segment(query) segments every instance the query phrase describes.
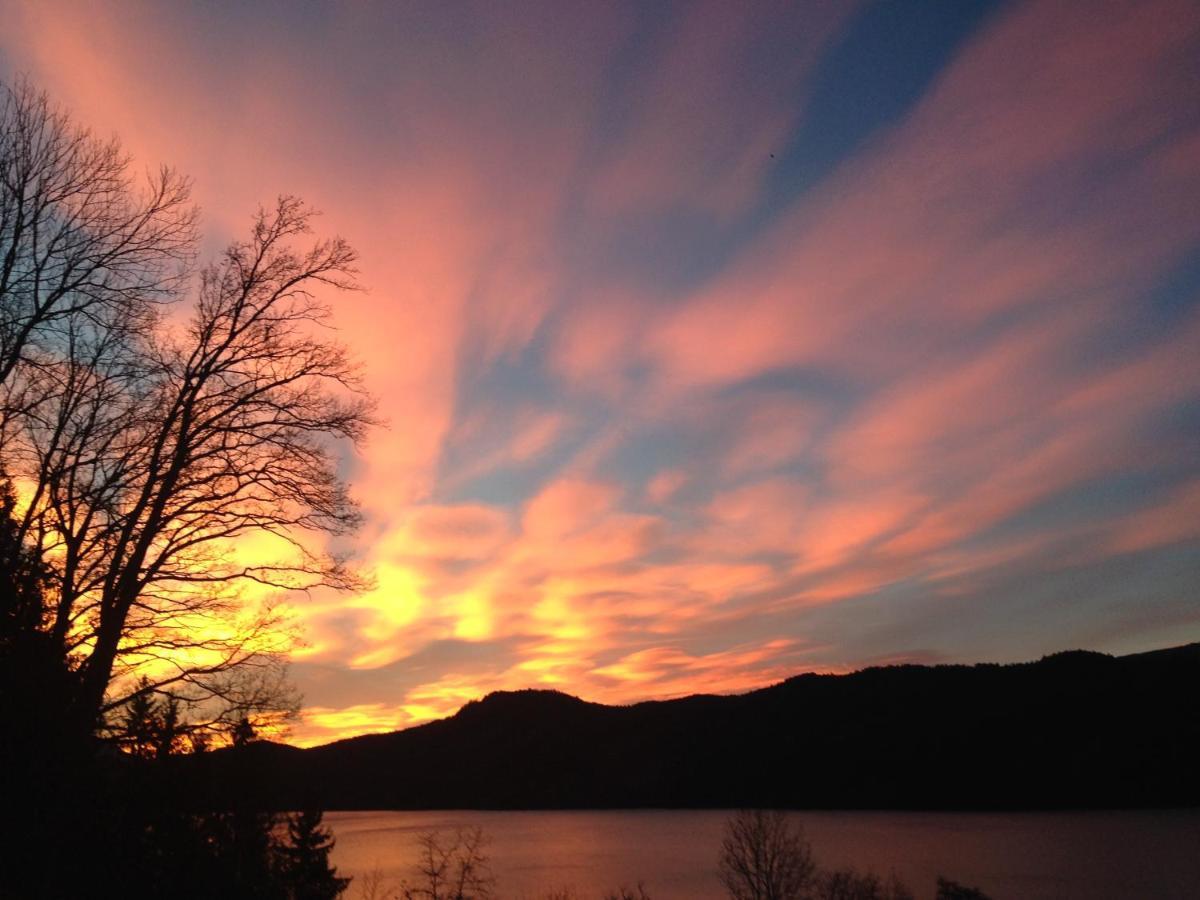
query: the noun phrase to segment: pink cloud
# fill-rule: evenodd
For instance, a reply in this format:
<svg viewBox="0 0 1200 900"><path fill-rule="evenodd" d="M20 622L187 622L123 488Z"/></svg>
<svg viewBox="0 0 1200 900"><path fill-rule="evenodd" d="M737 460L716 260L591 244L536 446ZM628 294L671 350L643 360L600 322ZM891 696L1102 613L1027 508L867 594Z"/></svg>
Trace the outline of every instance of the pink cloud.
<svg viewBox="0 0 1200 900"><path fill-rule="evenodd" d="M887 493L881 491L837 499L816 505L806 517L798 537L797 546L801 561L798 572L834 566L845 561L851 553L900 529L928 504L928 498L914 493L897 492Z"/></svg>
<svg viewBox="0 0 1200 900"><path fill-rule="evenodd" d="M533 539L523 546L547 573L565 569L573 571L617 564L638 559L652 548L658 541L661 529L659 520L651 515L615 514L584 527L578 527L568 532L536 530L529 533Z"/></svg>
<svg viewBox="0 0 1200 900"><path fill-rule="evenodd" d="M1114 301L1113 290L1147 285L1146 275L1175 257L1200 235L1200 214L1189 200L1200 188L1197 168L1182 166L1170 132L1176 104L1171 63L1188 57L1197 27L1196 9L1176 2L1138 11L1154 23L1145 29L1123 16L1086 16L1049 4L1030 4L1001 19L952 64L909 119L866 154L845 166L687 304L667 310L646 333L641 352L672 385L704 385L738 380L780 367L823 365L861 377L880 378L999 313L1072 302L1079 318L1097 314ZM1083 177L1091 179L1085 208L1067 206ZM1103 167L1145 148L1145 159L1108 172ZM1061 195L1062 212L1054 213L1055 196Z"/></svg>
<svg viewBox="0 0 1200 900"><path fill-rule="evenodd" d="M550 364L555 373L565 378L574 386L619 397L633 387L633 383L616 363L627 354L630 342L650 313L638 304L636 298L626 295L605 295L570 311L558 329L550 353Z"/></svg>
<svg viewBox="0 0 1200 900"><path fill-rule="evenodd" d="M1200 480L1193 480L1172 491L1163 502L1129 516L1116 523L1106 541L1106 551L1117 553L1129 553L1172 544L1200 539Z"/></svg>
<svg viewBox="0 0 1200 900"><path fill-rule="evenodd" d="M801 110L793 97L829 40L853 10L854 4L824 2L805 6L802 29L790 27L798 10L785 3L760 4L751 9L719 2L691 3L645 83L634 87L637 100L618 150L596 173L588 199L596 211L606 213L686 208L726 218L745 210L758 196L774 151L782 149ZM789 22L785 63L769 72L763 72L756 59L782 21Z"/></svg>
<svg viewBox="0 0 1200 900"><path fill-rule="evenodd" d="M724 456L723 465L726 472L734 477L754 471L774 468L800 458L813 444L817 424L820 420L817 409L810 403L793 398L778 396L757 396L747 402L730 417L719 415L715 417L729 436L729 444Z"/></svg>
<svg viewBox="0 0 1200 900"><path fill-rule="evenodd" d="M217 59L187 33L186 19L153 4L111 10L93 6L66 17L38 4L21 5L10 24L18 61L84 121L118 133L141 162L170 161L193 176L214 245L243 232L254 207L281 192L298 192L325 212L320 231L341 231L360 252L366 297L338 298L335 318L343 335L365 362L367 378L393 428L374 436L359 494L370 507L387 491L382 517L398 504L428 496L444 439L453 425L456 362L466 344L484 361L517 351L529 341L548 309L556 265L547 255L565 188L585 138L590 101L599 92L600 62L627 26L621 13L596 11L588 20L586 50L547 47L528 53L549 23L541 15L511 16L466 67L441 68L440 79L394 78L373 110L347 101L323 78L323 65L300 65L287 41L255 40L252 53L231 46ZM371 34L378 11L348 7L337 12L342 27L331 29L321 58L354 59L363 48L343 45ZM500 72L526 86L519 99L474 76L476 66ZM439 63L436 46L422 45L403 64ZM366 125L369 117L374 142L345 140ZM539 177L526 178L533 157Z"/></svg>
<svg viewBox="0 0 1200 900"><path fill-rule="evenodd" d="M451 490L472 479L501 468L530 465L538 460L558 443L571 424L567 416L556 411L530 407L520 410L505 410L503 416L496 416L494 410L459 419L446 437L446 446L454 448L459 456L466 455L465 461L444 468L439 486L444 490Z"/></svg>
<svg viewBox="0 0 1200 900"><path fill-rule="evenodd" d="M795 552L798 548L798 537L809 503L809 494L805 487L786 479L772 479L749 484L720 493L708 504L706 512L710 522L695 537L697 546L726 554L742 554L760 552Z"/></svg>
<svg viewBox="0 0 1200 900"><path fill-rule="evenodd" d="M553 537L570 534L595 523L612 508L617 498L618 491L614 486L575 478L567 478L549 484L527 504L523 518L523 528L528 535Z"/></svg>
<svg viewBox="0 0 1200 900"><path fill-rule="evenodd" d="M667 469L657 473L646 485L646 495L651 502L662 505L667 502L687 483L688 477L683 471L676 469Z"/></svg>
<svg viewBox="0 0 1200 900"><path fill-rule="evenodd" d="M1194 348L1200 326L1196 319L1169 341L1098 375L1064 372L1051 379L1052 368L1027 351L1036 345L1022 341L998 345L993 355L971 364L961 379L937 374L911 385L908 394L883 398L864 419L865 425L844 431L830 450L831 459L848 462L847 482L867 471L877 479L915 483L937 492L939 501L889 544L894 552L917 554L969 537L1042 499L1105 474L1148 470L1157 465L1187 460L1188 447L1147 439L1146 425L1189 396L1200 371ZM1053 356L1055 344L1044 343L1039 354ZM977 374L999 366L980 383Z"/></svg>

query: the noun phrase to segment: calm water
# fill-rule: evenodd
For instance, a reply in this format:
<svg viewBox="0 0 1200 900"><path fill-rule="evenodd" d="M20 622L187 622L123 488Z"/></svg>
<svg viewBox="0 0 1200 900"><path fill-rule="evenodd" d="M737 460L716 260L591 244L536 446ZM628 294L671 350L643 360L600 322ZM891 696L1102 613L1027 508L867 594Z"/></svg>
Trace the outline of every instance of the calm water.
<svg viewBox="0 0 1200 900"><path fill-rule="evenodd" d="M1200 811L983 814L820 812L797 812L820 866L894 871L922 898L932 898L937 874L981 887L997 900L1024 898L1103 900L1123 898L1200 898ZM529 812L454 812L347 812L326 814L338 841L332 857L343 874L358 875L377 868L389 885L410 873L415 856L416 836L420 831L479 825L488 833L497 890L505 900L533 900L554 889L573 888L580 900L598 899L604 889L643 881L654 900L724 900L714 869L726 813L715 811ZM352 885L347 897L356 898L359 889Z"/></svg>

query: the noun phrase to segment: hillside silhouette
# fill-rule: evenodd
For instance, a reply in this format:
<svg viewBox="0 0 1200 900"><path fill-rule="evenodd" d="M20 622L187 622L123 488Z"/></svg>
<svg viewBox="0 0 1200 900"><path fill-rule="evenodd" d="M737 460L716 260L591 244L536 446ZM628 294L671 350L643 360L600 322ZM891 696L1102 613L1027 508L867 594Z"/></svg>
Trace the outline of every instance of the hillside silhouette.
<svg viewBox="0 0 1200 900"><path fill-rule="evenodd" d="M453 717L392 733L356 737L309 749L267 743L173 760L169 782L197 805L222 804L222 784L255 782L260 802L283 809L317 805L330 809L739 807L972 809L1191 806L1200 802L1196 759L1200 758L1200 643L1123 657L1080 651L1059 653L1032 663L877 667L845 675L804 674L763 689L736 696L700 695L628 706L603 706L550 690L499 692L467 704Z"/></svg>

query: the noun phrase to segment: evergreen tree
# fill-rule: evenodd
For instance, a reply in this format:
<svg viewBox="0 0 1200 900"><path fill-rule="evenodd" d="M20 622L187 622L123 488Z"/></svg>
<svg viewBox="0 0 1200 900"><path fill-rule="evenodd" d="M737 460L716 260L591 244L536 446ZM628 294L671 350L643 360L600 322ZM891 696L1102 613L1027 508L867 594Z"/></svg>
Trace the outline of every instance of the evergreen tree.
<svg viewBox="0 0 1200 900"><path fill-rule="evenodd" d="M291 815L287 820L287 840L278 847L281 877L290 900L334 900L345 891L351 879L337 876L336 868L329 864L329 854L335 843L330 831L322 825L322 812L309 810Z"/></svg>
<svg viewBox="0 0 1200 900"><path fill-rule="evenodd" d="M157 704L147 682L143 678L139 685L142 690L135 694L126 706L121 724L122 733L121 738L127 752L139 758L149 758L155 755L156 736L158 731L158 718Z"/></svg>
<svg viewBox="0 0 1200 900"><path fill-rule="evenodd" d="M26 548L22 541L22 524L17 515L17 494L11 481L0 468L0 648L11 651L19 641L36 639L46 613L45 596L50 570L37 555Z"/></svg>

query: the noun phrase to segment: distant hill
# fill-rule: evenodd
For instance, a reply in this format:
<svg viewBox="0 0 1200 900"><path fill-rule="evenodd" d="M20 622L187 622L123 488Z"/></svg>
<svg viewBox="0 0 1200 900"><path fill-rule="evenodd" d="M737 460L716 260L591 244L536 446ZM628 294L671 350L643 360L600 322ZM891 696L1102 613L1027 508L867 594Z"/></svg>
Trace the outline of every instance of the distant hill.
<svg viewBox="0 0 1200 900"><path fill-rule="evenodd" d="M281 808L315 805L328 809L445 808L590 808L775 806L799 808L1063 808L1200 805L1200 643L1171 649L1122 657L1079 651L1055 654L1033 663L878 667L844 675L804 674L767 688L736 696L697 696L617 707L591 703L554 691L499 692L468 704L447 719L388 734L361 736L305 750L273 743L174 760L169 782L199 804L223 804L233 795Z"/></svg>

